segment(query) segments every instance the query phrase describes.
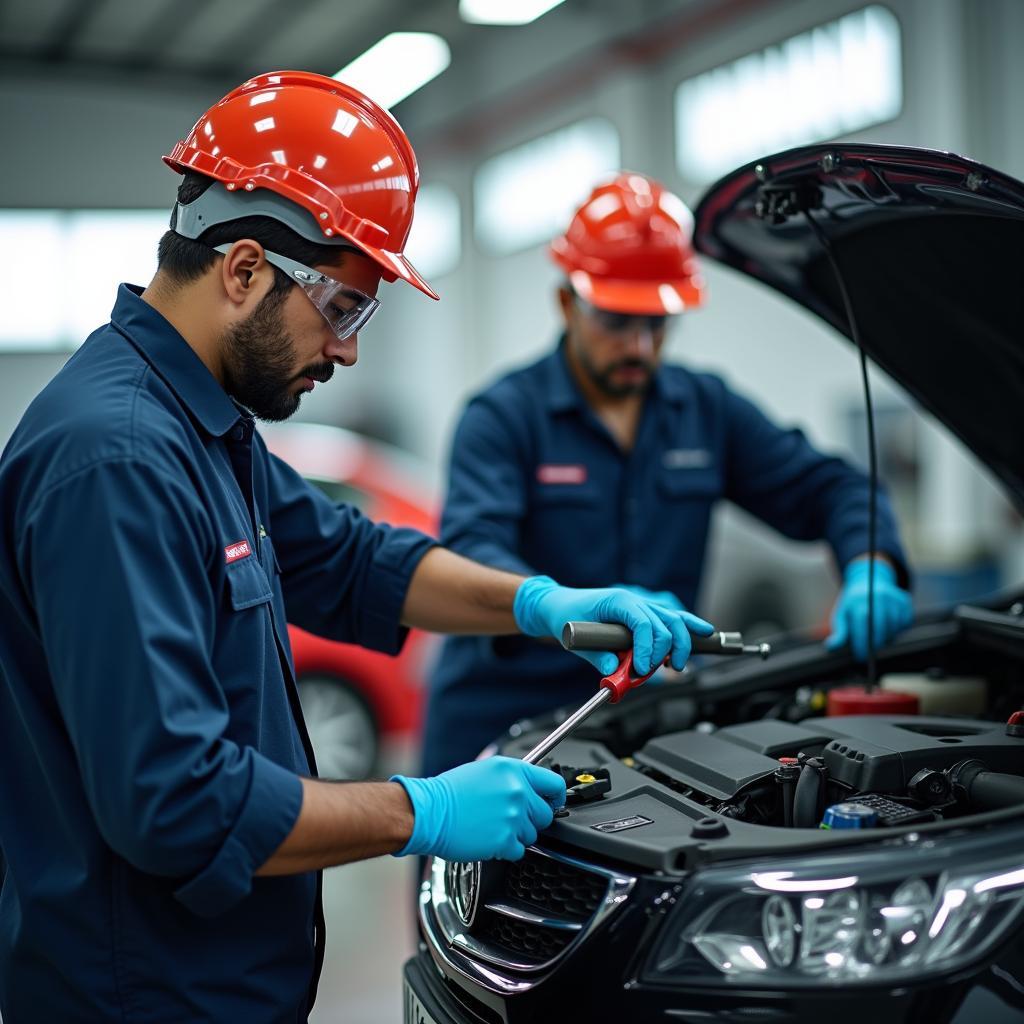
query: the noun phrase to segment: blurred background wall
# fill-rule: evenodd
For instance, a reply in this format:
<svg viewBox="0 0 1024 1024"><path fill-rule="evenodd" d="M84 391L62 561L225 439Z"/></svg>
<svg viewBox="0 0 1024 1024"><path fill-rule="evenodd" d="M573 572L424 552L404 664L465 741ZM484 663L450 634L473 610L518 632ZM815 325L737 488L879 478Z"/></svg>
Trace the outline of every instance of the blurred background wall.
<svg viewBox="0 0 1024 1024"><path fill-rule="evenodd" d="M693 152L680 154L680 84L722 67L735 85L744 72L731 63L749 55L761 69L792 57L801 39L820 78L815 89L850 97L883 72L867 63L860 82L821 56L865 6L845 0L567 0L531 24L506 28L471 24L460 18L456 0L362 4L317 0L239 5L226 0L174 4L169 0L44 0L0 6L0 120L5 158L0 184L0 208L6 211L148 211L148 224L120 235L111 229L99 251L79 246L41 247L32 226L0 223L0 441L6 438L32 397L109 307L119 275L148 264L177 179L159 160L206 106L251 73L288 66L333 73L390 31L430 31L447 40L452 60L445 71L392 109L415 143L430 207L416 225L416 251L443 298L436 306L408 287L384 286L382 313L361 339L360 365L305 400L299 418L364 430L421 456L439 487L449 435L464 398L501 372L543 353L556 340L555 270L545 257L543 239L508 228L551 187L563 219L603 169L625 166L660 178L692 205L709 182ZM1016 129L1015 97L1024 93L1019 47L1024 34L1024 6L1015 0L892 0L867 12L896 26L899 96L892 116L844 138L951 149L1024 177L1024 135ZM709 264L710 303L681 324L667 355L722 374L778 419L802 425L818 444L864 458L859 384L854 353L815 320L729 272ZM892 480L926 599L1005 580L1018 568L1016 520L986 479L943 433L909 412L901 394L878 381L879 408L890 416L890 443L902 449L903 479ZM747 572L800 577L782 625L819 619L832 585L823 553L782 542L731 509L721 510L704 610L729 614L733 560ZM825 112L816 131L805 99L767 91L759 103L740 105L744 121L721 131L778 144L837 136ZM77 316L47 327L46 307L70 287ZM73 231L67 219L54 229L62 240Z"/></svg>

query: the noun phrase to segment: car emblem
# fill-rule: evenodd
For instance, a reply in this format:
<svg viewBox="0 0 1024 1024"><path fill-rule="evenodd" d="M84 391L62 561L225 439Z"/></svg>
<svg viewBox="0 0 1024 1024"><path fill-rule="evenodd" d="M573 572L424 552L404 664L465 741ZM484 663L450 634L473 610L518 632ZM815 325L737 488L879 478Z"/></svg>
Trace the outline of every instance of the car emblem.
<svg viewBox="0 0 1024 1024"><path fill-rule="evenodd" d="M449 862L445 865L445 886L453 907L465 926L470 928L475 918L479 898L481 866L480 862Z"/></svg>

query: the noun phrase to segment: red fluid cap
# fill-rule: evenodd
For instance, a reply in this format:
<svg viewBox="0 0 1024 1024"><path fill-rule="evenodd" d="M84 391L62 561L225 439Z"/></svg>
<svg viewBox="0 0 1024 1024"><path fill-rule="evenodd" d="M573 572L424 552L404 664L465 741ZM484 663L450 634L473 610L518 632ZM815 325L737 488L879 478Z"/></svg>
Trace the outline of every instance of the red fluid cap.
<svg viewBox="0 0 1024 1024"><path fill-rule="evenodd" d="M799 764L798 758L794 757L779 757L778 760L782 765L795 765Z"/></svg>
<svg viewBox="0 0 1024 1024"><path fill-rule="evenodd" d="M1024 711L1017 711L1013 712L1008 720L1007 724L1013 726L1019 726L1024 725Z"/></svg>
<svg viewBox="0 0 1024 1024"><path fill-rule="evenodd" d="M189 134L162 159L179 174L191 170L221 182L230 190L267 189L309 211L326 240L343 238L377 263L387 282L401 278L434 299L439 298L404 255L419 185L419 171L409 139L391 114L356 89L326 76L301 71L284 71L256 76L232 91L201 116Z"/></svg>
<svg viewBox="0 0 1024 1024"><path fill-rule="evenodd" d="M622 172L610 181L598 186L575 214L565 234L552 241L549 255L567 274L576 293L599 308L638 315L676 314L703 304L704 286L692 243L694 218L682 200L654 180L633 172Z"/></svg>
<svg viewBox="0 0 1024 1024"><path fill-rule="evenodd" d="M831 716L854 715L916 715L919 711L918 695L880 690L867 691L864 687L854 687L834 688L828 695L827 715Z"/></svg>

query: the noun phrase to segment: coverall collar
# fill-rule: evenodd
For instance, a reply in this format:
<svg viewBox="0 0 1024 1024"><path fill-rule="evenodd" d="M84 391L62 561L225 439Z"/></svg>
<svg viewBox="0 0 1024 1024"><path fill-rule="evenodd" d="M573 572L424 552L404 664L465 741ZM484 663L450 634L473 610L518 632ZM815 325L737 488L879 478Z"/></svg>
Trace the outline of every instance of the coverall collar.
<svg viewBox="0 0 1024 1024"><path fill-rule="evenodd" d="M548 407L555 412L587 408L587 403L574 378L568 362L566 336L563 332L559 339L558 348L549 361L549 371L547 376L546 399ZM684 403L692 394L692 387L682 376L665 373L663 364L658 367L652 379L651 396L655 396L676 405Z"/></svg>
<svg viewBox="0 0 1024 1024"><path fill-rule="evenodd" d="M141 298L142 287L121 283L111 315L111 322L140 352L146 360L175 393L191 416L212 436L219 437L227 433L240 418L249 419L248 415L242 412L220 385L196 353L175 328L156 310Z"/></svg>

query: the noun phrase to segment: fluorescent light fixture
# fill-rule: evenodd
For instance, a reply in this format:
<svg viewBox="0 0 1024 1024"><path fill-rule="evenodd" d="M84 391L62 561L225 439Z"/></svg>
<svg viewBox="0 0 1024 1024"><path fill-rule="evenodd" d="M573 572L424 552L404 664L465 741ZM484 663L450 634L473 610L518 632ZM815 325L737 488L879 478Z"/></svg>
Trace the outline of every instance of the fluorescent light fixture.
<svg viewBox="0 0 1024 1024"><path fill-rule="evenodd" d="M450 49L446 41L435 33L397 32L387 35L350 63L336 73L333 77L360 90L385 108L392 107L440 74L449 66L451 58Z"/></svg>
<svg viewBox="0 0 1024 1024"><path fill-rule="evenodd" d="M682 82L675 94L676 152L678 169L687 181L702 184L752 160L780 150L855 132L897 117L902 108L901 26L890 10L874 4L769 48Z"/></svg>
<svg viewBox="0 0 1024 1024"><path fill-rule="evenodd" d="M460 0L459 12L462 19L469 23L500 25L518 25L530 23L560 4L564 0Z"/></svg>
<svg viewBox="0 0 1024 1024"><path fill-rule="evenodd" d="M450 272L458 265L461 255L461 221L459 200L454 191L446 185L434 183L421 187L417 196L413 223L405 250L406 255L425 278L432 280Z"/></svg>
<svg viewBox="0 0 1024 1024"><path fill-rule="evenodd" d="M487 159L478 169L474 177L475 234L482 247L497 255L506 255L549 240L565 228L576 207L583 201L598 181L619 169L620 159L619 137L614 125L604 118L588 118Z"/></svg>
<svg viewBox="0 0 1024 1024"><path fill-rule="evenodd" d="M108 321L119 281L147 285L155 272L157 242L168 226L168 210L67 211L47 210L18 211L0 209L0 277L4 282L4 314L0 321L0 350L56 350L77 348L92 331ZM58 265L76 268L56 289L47 269Z"/></svg>

